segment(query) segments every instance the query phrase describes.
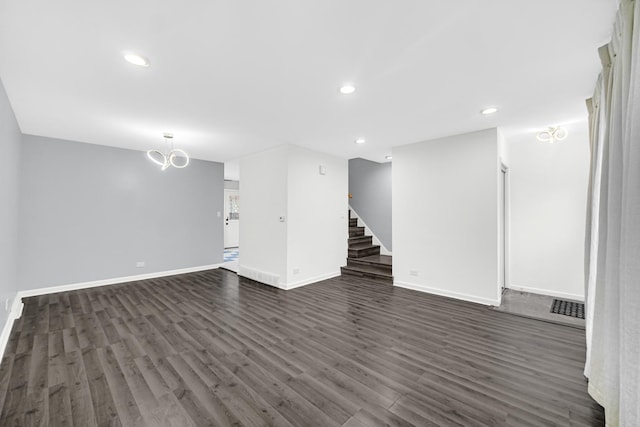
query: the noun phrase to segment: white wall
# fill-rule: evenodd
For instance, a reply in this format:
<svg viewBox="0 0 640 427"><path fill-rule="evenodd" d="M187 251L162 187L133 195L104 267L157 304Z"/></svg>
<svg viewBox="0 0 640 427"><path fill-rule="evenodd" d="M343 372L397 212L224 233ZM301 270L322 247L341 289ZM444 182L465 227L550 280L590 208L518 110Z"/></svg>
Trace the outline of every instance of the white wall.
<svg viewBox="0 0 640 427"><path fill-rule="evenodd" d="M508 166L509 162L509 157L508 142L506 138L500 129L497 129L498 141L498 151L499 161Z"/></svg>
<svg viewBox="0 0 640 427"><path fill-rule="evenodd" d="M287 223L279 220L281 216L287 217L287 146L277 148L240 159L240 173L242 184L240 195L242 205L240 235L241 256L239 262L239 274L270 285L285 287L287 279L287 258L286 249L287 245L286 228Z"/></svg>
<svg viewBox="0 0 640 427"><path fill-rule="evenodd" d="M2 354L2 345L8 337L8 332L11 325L4 329L6 323L9 316L9 311L17 292L18 284L17 270L18 226L19 180L19 166L21 154L21 145L22 135L3 85L0 80L0 148L2 153L0 157L0 330L7 332L7 336L0 337L0 358ZM6 304L7 300L9 305L7 310Z"/></svg>
<svg viewBox="0 0 640 427"><path fill-rule="evenodd" d="M240 168L242 211L242 226L240 232L240 247L239 274L286 290L340 274L340 267L346 263L347 247L347 201L348 181L346 160L290 145L286 145L240 159ZM319 165L325 165L326 175L319 175ZM280 216L285 216L285 222L280 222Z"/></svg>
<svg viewBox="0 0 640 427"><path fill-rule="evenodd" d="M508 143L511 194L510 255L510 288L576 299L584 299L584 240L589 161L588 130L586 121L567 127L569 134L566 140L552 144L538 142L533 133L510 137Z"/></svg>
<svg viewBox="0 0 640 427"><path fill-rule="evenodd" d="M347 221L348 199L348 164L347 160L305 149L291 145L289 149L288 202L287 260L288 268L288 288L340 275L340 266L346 265L348 228ZM325 166L325 176L319 173L319 165Z"/></svg>
<svg viewBox="0 0 640 427"><path fill-rule="evenodd" d="M393 246L394 250L393 271L395 285L487 304L499 304L498 249L498 136L496 128L397 147L393 148Z"/></svg>

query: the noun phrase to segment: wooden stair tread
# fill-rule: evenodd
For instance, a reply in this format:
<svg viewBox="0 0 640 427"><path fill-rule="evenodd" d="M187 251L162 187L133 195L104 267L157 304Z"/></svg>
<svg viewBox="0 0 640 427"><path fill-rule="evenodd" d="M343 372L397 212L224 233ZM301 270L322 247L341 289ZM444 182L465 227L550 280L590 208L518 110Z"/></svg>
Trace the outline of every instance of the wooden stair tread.
<svg viewBox="0 0 640 427"><path fill-rule="evenodd" d="M373 262L365 260L363 259L367 256L359 258L357 257L347 257L347 267L362 268L366 269L370 271L374 271L384 273L390 275L392 274L392 265L388 264Z"/></svg>
<svg viewBox="0 0 640 427"><path fill-rule="evenodd" d="M358 261L366 261L372 263L381 264L391 266L392 264L392 256L388 255L369 255L371 256L366 256L361 258L357 258Z"/></svg>
<svg viewBox="0 0 640 427"><path fill-rule="evenodd" d="M349 249L354 249L359 250L364 249L375 248L379 248L379 245L375 245L367 243L357 243L359 244L354 244L349 246Z"/></svg>
<svg viewBox="0 0 640 427"><path fill-rule="evenodd" d="M380 251L380 247L376 245L355 245L359 247L348 247L348 257L352 259L359 258L379 254Z"/></svg>
<svg viewBox="0 0 640 427"><path fill-rule="evenodd" d="M364 227L349 227L349 234L348 232L349 237L362 236L363 236L365 235L365 231Z"/></svg>
<svg viewBox="0 0 640 427"><path fill-rule="evenodd" d="M344 266L343 269L357 272L361 273L372 274L370 275L380 276L393 279L392 278L392 274L379 271L374 269L368 268L365 266Z"/></svg>
<svg viewBox="0 0 640 427"><path fill-rule="evenodd" d="M374 283L379 283L383 284L392 285L393 283L393 279L392 275L385 272L382 272L365 268L356 267L350 266L341 267L341 274L347 276L352 276L360 278L361 280L368 281Z"/></svg>
<svg viewBox="0 0 640 427"><path fill-rule="evenodd" d="M360 240L368 240L372 241L372 236L362 235L360 236L350 236L348 239L350 243L353 242Z"/></svg>

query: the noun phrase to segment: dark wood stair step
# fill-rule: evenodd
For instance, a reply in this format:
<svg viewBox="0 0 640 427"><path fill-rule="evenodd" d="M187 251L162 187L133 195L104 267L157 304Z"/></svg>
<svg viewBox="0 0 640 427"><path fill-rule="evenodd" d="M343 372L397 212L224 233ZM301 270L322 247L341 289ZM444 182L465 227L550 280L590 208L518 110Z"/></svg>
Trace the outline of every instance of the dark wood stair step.
<svg viewBox="0 0 640 427"><path fill-rule="evenodd" d="M375 255L364 258L359 259L359 261L365 261L374 264L383 264L385 265L392 266L392 256L390 255L385 255L379 254L381 255Z"/></svg>
<svg viewBox="0 0 640 427"><path fill-rule="evenodd" d="M365 268L374 271L391 275L392 271L391 257L383 255L372 255L367 257L357 258L347 258L347 266L357 268Z"/></svg>
<svg viewBox="0 0 640 427"><path fill-rule="evenodd" d="M380 245L363 244L359 244L348 247L348 258L359 258L368 256L372 255L376 255L380 253Z"/></svg>
<svg viewBox="0 0 640 427"><path fill-rule="evenodd" d="M364 235L364 227L349 227L349 237L362 236Z"/></svg>
<svg viewBox="0 0 640 427"><path fill-rule="evenodd" d="M356 218L350 218L349 221L349 226L352 227L357 227L358 225L358 219Z"/></svg>
<svg viewBox="0 0 640 427"><path fill-rule="evenodd" d="M373 281L380 283L393 284L393 278L391 274L382 273L366 267L344 266L346 267L341 267L341 273L344 275L354 276Z"/></svg>
<svg viewBox="0 0 640 427"><path fill-rule="evenodd" d="M372 245L372 236L367 236L365 235L361 236L349 237L348 242L350 248L354 246L355 245L365 244Z"/></svg>

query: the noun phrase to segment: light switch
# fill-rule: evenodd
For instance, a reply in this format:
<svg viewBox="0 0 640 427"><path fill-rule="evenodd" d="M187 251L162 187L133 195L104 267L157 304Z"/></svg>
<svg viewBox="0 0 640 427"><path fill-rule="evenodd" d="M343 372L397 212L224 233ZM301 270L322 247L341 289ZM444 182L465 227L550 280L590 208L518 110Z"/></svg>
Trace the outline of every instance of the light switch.
<svg viewBox="0 0 640 427"><path fill-rule="evenodd" d="M319 174L322 175L326 175L326 166L324 165L319 165Z"/></svg>

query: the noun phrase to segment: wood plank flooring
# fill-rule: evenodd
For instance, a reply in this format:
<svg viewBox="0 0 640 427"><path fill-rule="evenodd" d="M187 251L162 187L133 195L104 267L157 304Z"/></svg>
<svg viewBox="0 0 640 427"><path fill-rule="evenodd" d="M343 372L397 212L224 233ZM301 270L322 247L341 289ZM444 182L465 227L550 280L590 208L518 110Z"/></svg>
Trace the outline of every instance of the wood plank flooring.
<svg viewBox="0 0 640 427"><path fill-rule="evenodd" d="M588 396L582 373L585 347L583 330L495 312L482 306L346 277L332 279L286 292L244 279L222 269L30 298L26 298L22 317L15 322L0 368L0 426L262 426L476 426L604 425L602 409Z"/></svg>

